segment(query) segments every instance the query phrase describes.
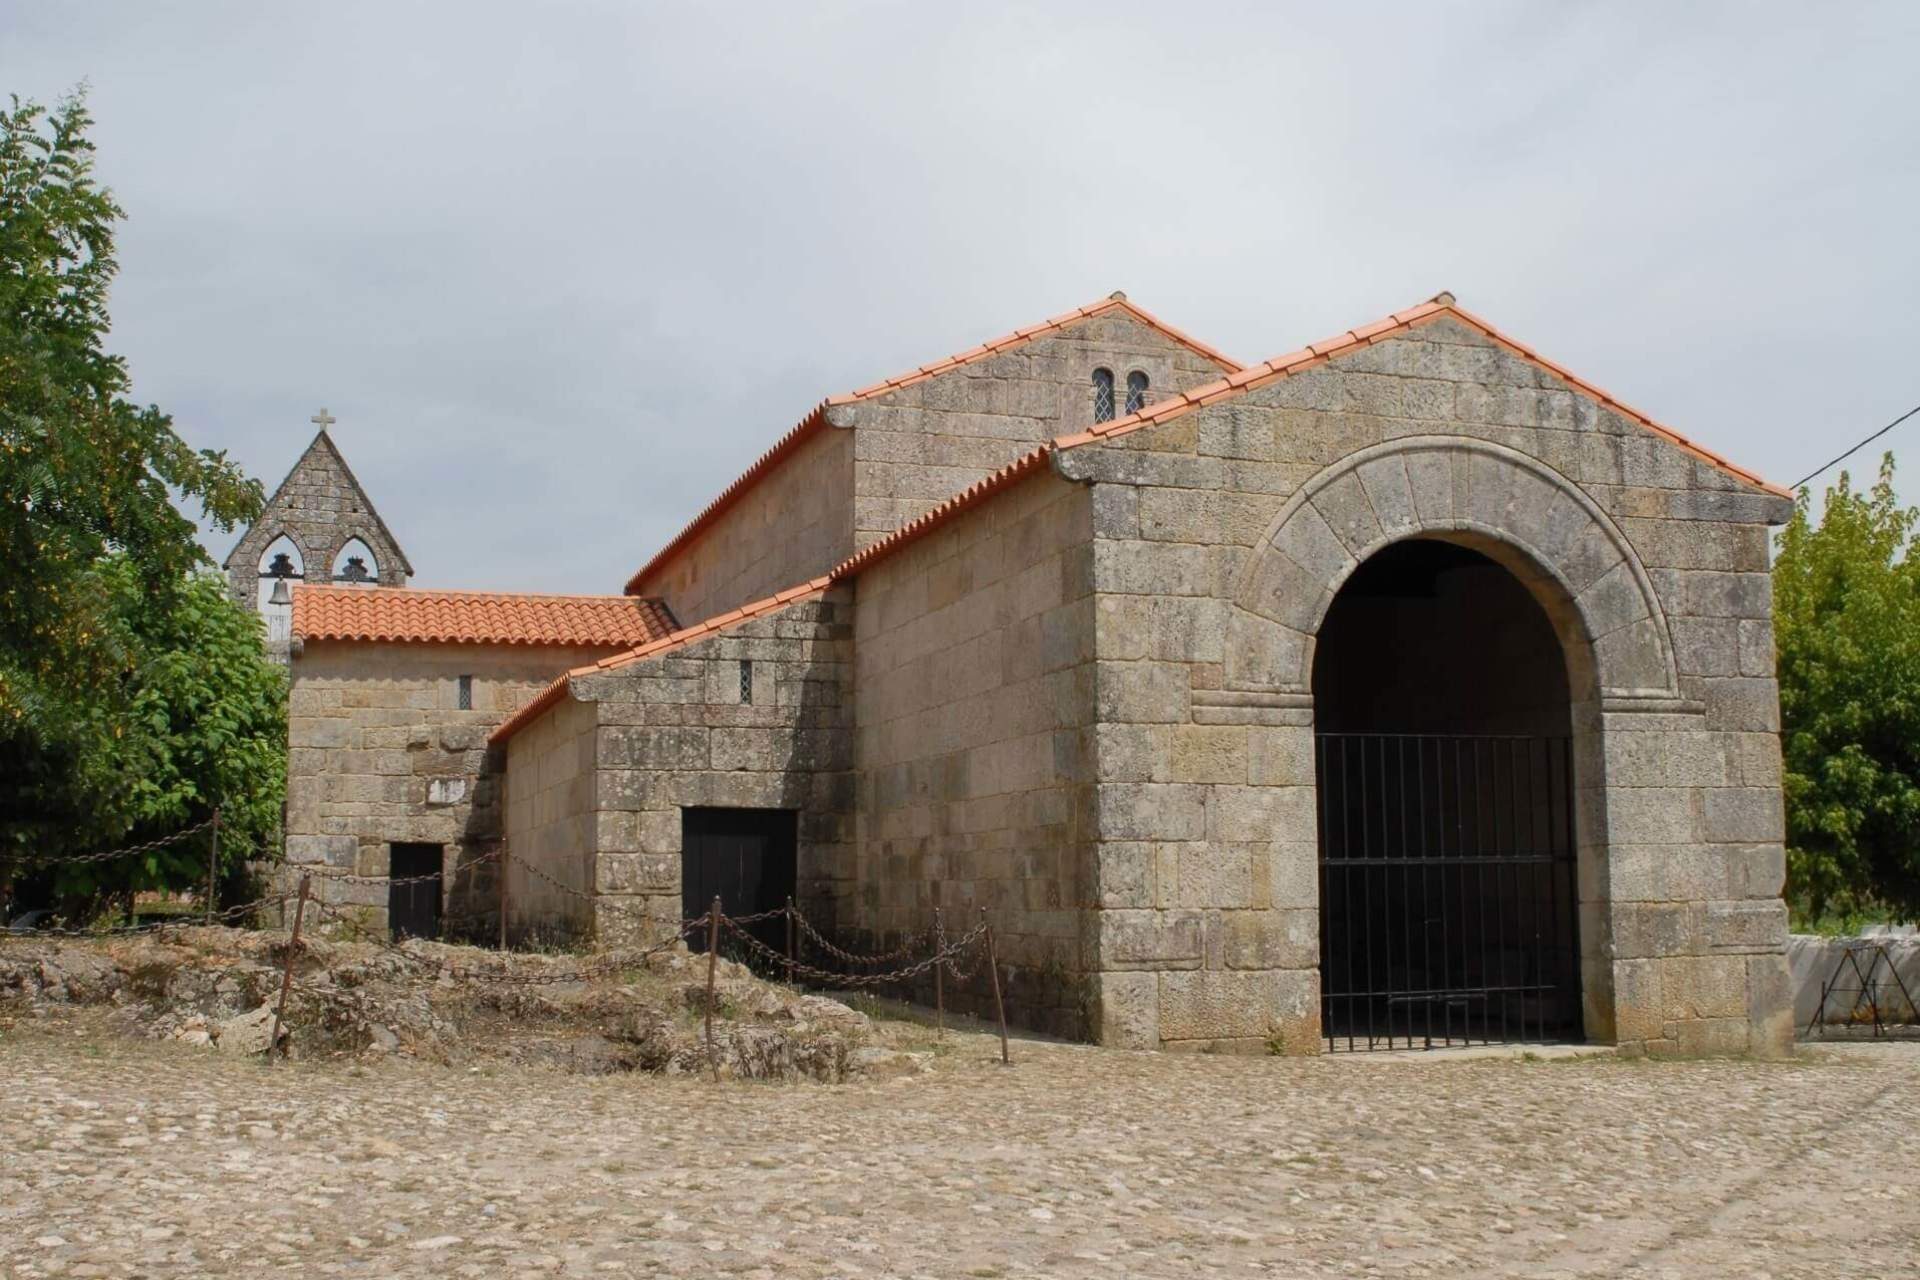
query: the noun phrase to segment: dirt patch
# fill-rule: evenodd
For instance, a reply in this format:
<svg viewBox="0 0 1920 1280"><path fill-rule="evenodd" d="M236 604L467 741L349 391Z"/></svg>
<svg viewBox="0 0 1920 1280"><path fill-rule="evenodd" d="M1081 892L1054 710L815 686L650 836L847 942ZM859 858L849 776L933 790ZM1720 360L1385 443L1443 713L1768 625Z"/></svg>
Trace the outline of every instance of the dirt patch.
<svg viewBox="0 0 1920 1280"><path fill-rule="evenodd" d="M840 1081L865 1075L910 1073L923 1067L928 1054L916 1027L879 1022L841 1002L763 981L744 967L723 959L716 968L713 1053L704 1036L707 960L679 950L632 957L517 954L416 941L400 947L318 938L301 947L281 1035L284 1052L301 1058L402 1056L450 1065L491 1060L546 1064L583 1075L642 1072L670 1075L717 1072L724 1078ZM282 934L195 926L131 939L11 941L0 947L0 998L29 1012L55 1005L110 1006L125 1034L246 1054L266 1051L287 953Z"/></svg>

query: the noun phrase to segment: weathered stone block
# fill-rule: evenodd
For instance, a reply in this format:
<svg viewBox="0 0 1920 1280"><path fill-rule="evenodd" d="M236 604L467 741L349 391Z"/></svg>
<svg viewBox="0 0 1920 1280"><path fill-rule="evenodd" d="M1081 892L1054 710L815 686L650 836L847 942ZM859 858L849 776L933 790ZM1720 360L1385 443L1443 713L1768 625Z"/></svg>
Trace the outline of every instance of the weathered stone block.
<svg viewBox="0 0 1920 1280"><path fill-rule="evenodd" d="M1206 837L1206 787L1178 784L1100 783L1095 790L1100 837L1106 840L1196 840Z"/></svg>
<svg viewBox="0 0 1920 1280"><path fill-rule="evenodd" d="M1268 971L1193 970L1160 974L1160 1034L1163 1041L1198 1039L1264 1038L1280 1014L1276 986Z"/></svg>
<svg viewBox="0 0 1920 1280"><path fill-rule="evenodd" d="M1775 842L1784 840L1784 814L1781 793L1776 787L1712 788L1704 792L1705 834L1707 841L1749 843Z"/></svg>
<svg viewBox="0 0 1920 1280"><path fill-rule="evenodd" d="M1252 852L1243 846L1208 843L1192 843L1177 845L1177 905L1186 908L1244 909L1253 905Z"/></svg>
<svg viewBox="0 0 1920 1280"><path fill-rule="evenodd" d="M1198 968L1203 958L1202 915L1196 911L1165 911L1105 910L1098 912L1096 949L1098 965L1108 970Z"/></svg>
<svg viewBox="0 0 1920 1280"><path fill-rule="evenodd" d="M1787 910L1784 902L1774 899L1761 901L1728 901L1708 903L1705 908L1705 932L1707 944L1716 952L1784 952L1787 933Z"/></svg>
<svg viewBox="0 0 1920 1280"><path fill-rule="evenodd" d="M1158 974L1148 971L1136 972L1102 972L1092 976L1096 1008L1094 1033L1098 1043L1109 1048L1132 1049L1156 1049L1160 1046Z"/></svg>

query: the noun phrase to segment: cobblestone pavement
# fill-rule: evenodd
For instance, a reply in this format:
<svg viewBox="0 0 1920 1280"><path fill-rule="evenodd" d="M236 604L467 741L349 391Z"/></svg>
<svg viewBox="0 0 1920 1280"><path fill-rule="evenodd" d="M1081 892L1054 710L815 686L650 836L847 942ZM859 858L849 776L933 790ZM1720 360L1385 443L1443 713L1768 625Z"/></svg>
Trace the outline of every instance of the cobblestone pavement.
<svg viewBox="0 0 1920 1280"><path fill-rule="evenodd" d="M1920 1276L1920 1044L1816 1048L1789 1065L1734 1062L1291 1060L1124 1053L1020 1042L1012 1070L992 1064L988 1037L955 1036L932 1074L842 1086L729 1084L633 1077L576 1078L518 1066L476 1073L402 1062L264 1065L183 1046L117 1041L79 1015L63 1014L0 1032L0 1276L502 1275L935 1276Z"/></svg>

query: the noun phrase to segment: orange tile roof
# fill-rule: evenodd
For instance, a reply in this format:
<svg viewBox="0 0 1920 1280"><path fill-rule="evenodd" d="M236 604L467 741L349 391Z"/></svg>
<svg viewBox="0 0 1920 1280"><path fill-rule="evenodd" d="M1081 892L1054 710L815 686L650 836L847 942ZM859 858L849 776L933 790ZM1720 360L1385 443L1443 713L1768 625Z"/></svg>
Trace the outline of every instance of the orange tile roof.
<svg viewBox="0 0 1920 1280"><path fill-rule="evenodd" d="M298 583L293 588L291 635L308 640L604 646L630 646L658 638L674 630L675 621L661 600L628 596L575 596L344 586Z"/></svg>
<svg viewBox="0 0 1920 1280"><path fill-rule="evenodd" d="M1009 333L943 359L846 394L833 396L821 402L753 463L627 581L625 591L635 594L644 580L725 513L740 497L778 464L827 426L826 412L830 408L876 397L1016 347L1083 320L1111 312L1123 313L1228 369L1239 371L1239 363L1210 346L1165 323L1117 293L1106 299L1057 315L1041 323Z"/></svg>
<svg viewBox="0 0 1920 1280"><path fill-rule="evenodd" d="M961 513L1048 465L1058 452L1125 435L1271 383L1446 316L1467 325L1509 351L1550 372L1697 457L1769 493L1792 498L1792 493L1704 448L1497 331L1491 325L1457 307L1451 295L1443 293L1433 300L1243 370L1217 382L1175 395L1140 412L1082 432L1062 436L1027 453L843 561L825 575L778 594L563 675L492 734L490 741L502 741L560 699L571 677L616 668L694 642L745 619L776 611L851 577L910 545Z"/></svg>
<svg viewBox="0 0 1920 1280"><path fill-rule="evenodd" d="M557 677L534 698L520 708L489 735L489 743L500 743L537 718L564 696L572 679L626 666L692 644L747 620L782 610L795 602L820 594L833 584L830 576L822 576L762 600L751 603L693 625L650 640L624 652L570 670Z"/></svg>

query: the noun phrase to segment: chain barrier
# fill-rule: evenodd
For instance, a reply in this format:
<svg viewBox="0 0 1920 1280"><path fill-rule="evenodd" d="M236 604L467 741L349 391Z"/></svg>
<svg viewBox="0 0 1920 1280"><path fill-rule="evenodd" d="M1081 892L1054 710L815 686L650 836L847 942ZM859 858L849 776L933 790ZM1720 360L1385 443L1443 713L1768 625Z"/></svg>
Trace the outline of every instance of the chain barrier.
<svg viewBox="0 0 1920 1280"><path fill-rule="evenodd" d="M154 851L179 843L214 826L218 819L216 814L192 826L164 837L113 849L66 855L10 855L0 858L0 863L15 862L31 866L73 866L97 863Z"/></svg>
<svg viewBox="0 0 1920 1280"><path fill-rule="evenodd" d="M950 961L946 964L946 973L957 982L963 984L973 979L981 970L981 962L984 958L984 951L976 953L973 964L964 970ZM939 945L944 949L946 936L943 926L938 935Z"/></svg>
<svg viewBox="0 0 1920 1280"><path fill-rule="evenodd" d="M790 905L781 911L790 915L804 936L829 955L846 963L860 965L880 964L904 959L921 949L922 945L932 942L931 931L909 934L901 946L889 952L869 954L856 953L840 947L822 935L798 908ZM770 912L763 915L774 915L782 912ZM750 918L738 918L743 922Z"/></svg>
<svg viewBox="0 0 1920 1280"><path fill-rule="evenodd" d="M402 886L441 880L446 876L445 871L402 877L357 874L313 864L286 864L288 868L321 880L346 884ZM497 858L500 851L495 850L471 858L454 868L454 874L482 865Z"/></svg>
<svg viewBox="0 0 1920 1280"><path fill-rule="evenodd" d="M50 927L12 930L0 924L0 940L23 941L45 938L109 939L158 933L171 929L188 929L236 919L270 906L283 906L298 896L290 893L269 896L232 906L209 916L202 912L154 921L146 924L85 928Z"/></svg>
<svg viewBox="0 0 1920 1280"><path fill-rule="evenodd" d="M845 974L819 968L797 960L792 961L739 926L733 918L722 915L719 922L750 950L772 964L836 987L868 987L915 978L971 948L985 936L987 926L984 922L951 946L903 969L877 974Z"/></svg>

